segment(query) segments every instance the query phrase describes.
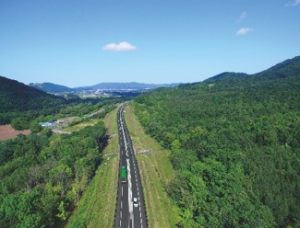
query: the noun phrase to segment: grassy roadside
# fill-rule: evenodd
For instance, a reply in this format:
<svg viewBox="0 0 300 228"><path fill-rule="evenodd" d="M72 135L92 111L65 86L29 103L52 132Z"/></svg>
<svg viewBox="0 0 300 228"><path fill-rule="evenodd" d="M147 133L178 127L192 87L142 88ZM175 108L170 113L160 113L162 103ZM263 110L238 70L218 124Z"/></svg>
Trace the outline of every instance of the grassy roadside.
<svg viewBox="0 0 300 228"><path fill-rule="evenodd" d="M92 126L96 125L99 121L99 119L89 119L87 120L82 122L65 128L62 130L69 132L75 132L80 130L88 126Z"/></svg>
<svg viewBox="0 0 300 228"><path fill-rule="evenodd" d="M117 191L118 159L119 151L117 127L116 114L117 116L117 109L106 115L105 120L104 118L105 125L111 138L108 145L104 151L104 161L99 167L95 176L84 193L76 209L70 218L66 227L74 228L83 227L113 227L114 221L115 205Z"/></svg>
<svg viewBox="0 0 300 228"><path fill-rule="evenodd" d="M169 159L169 153L171 152L164 149L153 139L145 133L143 128L134 114L132 104L126 106L125 118L133 143L134 148L137 154L138 165L140 169L146 204L146 207L148 218L149 227L175 227L176 223L180 220L179 210L176 206L170 199L165 191L165 187L175 175Z"/></svg>

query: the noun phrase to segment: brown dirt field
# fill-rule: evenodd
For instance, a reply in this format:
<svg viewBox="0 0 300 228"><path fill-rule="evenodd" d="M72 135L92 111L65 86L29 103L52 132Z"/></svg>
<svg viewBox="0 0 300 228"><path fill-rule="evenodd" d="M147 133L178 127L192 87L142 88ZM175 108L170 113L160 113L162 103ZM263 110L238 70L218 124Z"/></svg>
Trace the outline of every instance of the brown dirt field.
<svg viewBox="0 0 300 228"><path fill-rule="evenodd" d="M0 141L2 141L13 138L20 134L24 135L28 135L32 133L31 132L30 130L24 130L18 131L20 130L16 130L10 125L0 125Z"/></svg>

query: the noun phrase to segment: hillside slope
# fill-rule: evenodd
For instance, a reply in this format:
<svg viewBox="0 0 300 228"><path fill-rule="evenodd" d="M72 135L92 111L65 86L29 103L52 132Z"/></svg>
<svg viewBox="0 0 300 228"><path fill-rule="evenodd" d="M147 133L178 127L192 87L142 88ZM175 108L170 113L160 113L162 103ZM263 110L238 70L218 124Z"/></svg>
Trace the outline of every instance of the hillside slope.
<svg viewBox="0 0 300 228"><path fill-rule="evenodd" d="M64 99L53 96L39 90L30 87L23 84L23 83L0 76L0 113L12 112L13 111L20 112L18 111L36 110L64 103Z"/></svg>
<svg viewBox="0 0 300 228"><path fill-rule="evenodd" d="M261 82L268 80L279 80L282 78L289 78L290 80L299 78L300 76L300 56L298 56L291 59L286 60L280 63L273 66L268 69L258 73L250 75L245 73L225 72L207 79L203 82L214 82L222 80L223 81L227 82L231 82L235 80L240 81L244 81L247 83L252 83L256 81ZM200 83L196 83L194 84L198 84Z"/></svg>
<svg viewBox="0 0 300 228"><path fill-rule="evenodd" d="M158 140L165 147L171 149L171 160L174 167L177 171L177 179L168 186L169 192L173 199L181 209L183 218L181 224L185 227L196 227L200 226L211 227L283 227L291 225L296 227L300 225L300 199L299 195L300 171L300 68L300 58L296 57L257 74L244 77L226 75L222 80L218 78L199 83L183 85L173 89L162 89L140 96L135 102L135 111L148 133Z"/></svg>

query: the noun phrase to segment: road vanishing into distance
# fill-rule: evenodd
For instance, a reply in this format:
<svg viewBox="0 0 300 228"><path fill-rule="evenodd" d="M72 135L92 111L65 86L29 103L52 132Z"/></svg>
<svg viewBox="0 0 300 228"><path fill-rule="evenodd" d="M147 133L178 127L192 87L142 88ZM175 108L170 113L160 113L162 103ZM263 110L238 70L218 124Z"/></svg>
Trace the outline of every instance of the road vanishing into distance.
<svg viewBox="0 0 300 228"><path fill-rule="evenodd" d="M147 226L146 214L144 202L144 198L141 181L140 174L135 154L129 132L126 125L124 117L124 105L121 105L118 111L117 119L118 125L119 138L120 154L119 177L117 199L117 204L115 220L115 227L138 228L146 228Z"/></svg>

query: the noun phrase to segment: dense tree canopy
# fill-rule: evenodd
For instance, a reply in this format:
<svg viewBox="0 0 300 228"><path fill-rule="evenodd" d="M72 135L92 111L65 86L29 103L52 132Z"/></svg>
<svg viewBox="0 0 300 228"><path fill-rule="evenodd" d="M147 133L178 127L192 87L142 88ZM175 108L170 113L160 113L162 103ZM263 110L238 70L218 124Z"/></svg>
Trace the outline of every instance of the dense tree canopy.
<svg viewBox="0 0 300 228"><path fill-rule="evenodd" d="M177 172L177 177L168 187L168 191L176 203L180 206L182 213L181 225L185 227L267 227L292 225L296 227L300 225L300 198L299 194L300 172L300 63L298 58L294 60L285 62L257 75L231 75L225 74L202 83L183 85L173 89L161 89L139 97L135 104L135 110L140 120L149 134L156 138L165 147L171 149L172 153L171 157L173 165Z"/></svg>
<svg viewBox="0 0 300 228"><path fill-rule="evenodd" d="M63 226L66 220L76 205L87 185L94 175L96 170L102 159L102 150L106 146L107 138L103 122L91 127L87 127L70 135L63 135L59 136L40 133L39 135L19 136L16 139L0 143L0 227L59 227Z"/></svg>

